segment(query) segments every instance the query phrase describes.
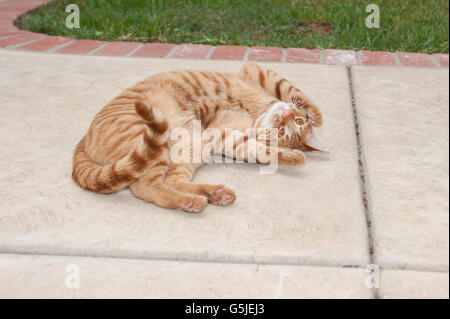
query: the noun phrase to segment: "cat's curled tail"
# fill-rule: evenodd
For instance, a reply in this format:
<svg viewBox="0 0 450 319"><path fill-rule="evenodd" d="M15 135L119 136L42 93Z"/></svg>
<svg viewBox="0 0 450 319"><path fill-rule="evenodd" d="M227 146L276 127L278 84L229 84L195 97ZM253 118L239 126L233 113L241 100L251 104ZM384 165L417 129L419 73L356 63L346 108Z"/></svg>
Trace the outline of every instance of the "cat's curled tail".
<svg viewBox="0 0 450 319"><path fill-rule="evenodd" d="M75 182L85 189L100 193L112 193L128 186L144 175L146 170L151 162L161 156L164 151L168 149L167 141L169 136L168 131L168 123L163 117L162 113L158 110L149 106L145 101L137 101L135 104L135 109L138 115L145 121L145 125L136 148L117 161L106 165L100 165L91 160L85 151L86 143L86 136L79 142L74 152L72 176Z"/></svg>

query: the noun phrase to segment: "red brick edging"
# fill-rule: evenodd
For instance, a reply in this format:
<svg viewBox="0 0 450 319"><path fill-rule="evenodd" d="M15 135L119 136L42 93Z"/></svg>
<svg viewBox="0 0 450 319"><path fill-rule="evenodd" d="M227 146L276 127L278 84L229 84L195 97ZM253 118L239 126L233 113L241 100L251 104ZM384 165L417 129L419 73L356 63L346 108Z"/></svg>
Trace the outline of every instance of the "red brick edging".
<svg viewBox="0 0 450 319"><path fill-rule="evenodd" d="M326 64L355 65L398 66L449 68L449 54L434 54L430 55L422 53L365 51L341 50L326 50L294 48L226 46L219 46L184 44L180 45L161 43L113 42L90 40L79 40L57 36L50 36L17 29L13 24L14 18L51 0L5 0L0 3L0 48L30 51L53 52L67 54L96 55L145 57L162 58L175 58L221 60L240 60L274 62L288 62Z"/></svg>

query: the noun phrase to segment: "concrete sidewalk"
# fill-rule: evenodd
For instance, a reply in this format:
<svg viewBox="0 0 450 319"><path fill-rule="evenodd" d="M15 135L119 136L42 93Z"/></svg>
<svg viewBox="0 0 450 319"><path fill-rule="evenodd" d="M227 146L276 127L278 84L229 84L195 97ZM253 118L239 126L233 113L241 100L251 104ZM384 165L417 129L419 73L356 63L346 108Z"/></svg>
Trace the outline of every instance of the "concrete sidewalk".
<svg viewBox="0 0 450 319"><path fill-rule="evenodd" d="M99 195L81 190L71 180L72 151L86 131L94 115L113 97L139 80L155 73L182 68L228 71L238 71L242 61L217 61L61 55L0 50L0 111L0 298L32 297L69 298L108 297L265 298L448 298L449 223L449 112L449 69L352 66L276 63L264 64L293 81L322 108L325 123L319 134L332 150L329 155L309 154L307 165L296 168L282 168L274 175L259 175L257 165L232 164L210 165L199 170L195 180L224 184L236 191L237 201L231 208L210 206L200 215L162 209L134 198L128 190L110 195ZM379 289L368 289L368 264L379 266ZM66 284L75 270L79 271L79 289Z"/></svg>

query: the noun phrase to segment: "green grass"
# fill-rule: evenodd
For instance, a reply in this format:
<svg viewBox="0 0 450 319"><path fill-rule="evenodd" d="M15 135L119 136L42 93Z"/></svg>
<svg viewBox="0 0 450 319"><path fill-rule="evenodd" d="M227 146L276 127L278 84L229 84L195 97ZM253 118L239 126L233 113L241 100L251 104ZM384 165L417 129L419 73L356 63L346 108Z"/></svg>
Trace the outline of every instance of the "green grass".
<svg viewBox="0 0 450 319"><path fill-rule="evenodd" d="M216 45L273 46L315 48L327 48L422 52L431 53L449 51L449 4L447 0L255 0L81 0L60 0L47 4L34 12L26 14L18 23L21 28L36 32L90 39L150 42L187 43L198 43ZM78 4L80 9L80 29L68 29L65 24L66 16L65 7L70 3ZM365 27L366 6L371 3L376 3L380 9L380 29L369 29Z"/></svg>

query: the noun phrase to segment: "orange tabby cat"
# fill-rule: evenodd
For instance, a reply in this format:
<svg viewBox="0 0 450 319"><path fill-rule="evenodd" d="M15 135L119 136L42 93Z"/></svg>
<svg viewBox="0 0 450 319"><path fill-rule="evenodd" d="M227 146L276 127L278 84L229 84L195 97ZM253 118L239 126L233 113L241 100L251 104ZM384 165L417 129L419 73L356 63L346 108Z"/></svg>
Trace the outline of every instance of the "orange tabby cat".
<svg viewBox="0 0 450 319"><path fill-rule="evenodd" d="M225 156L247 161L261 162L262 157L275 157L278 163L286 165L299 165L305 162L304 150L325 150L312 133L312 127L322 125L322 115L313 102L289 82L270 70L248 63L243 66L239 74L220 73L201 71L176 71L153 76L124 91L101 110L95 117L87 133L75 148L72 177L82 188L101 193L111 193L128 186L136 197L163 207L193 212L199 212L205 209L208 203L222 206L232 204L236 198L233 191L222 185L199 184L191 182L195 172L203 163L174 163L168 155L173 144L169 137L171 130L181 127L191 129L195 120L200 120L202 130L213 128L221 131L221 150ZM278 146L274 147L242 132L243 129L252 128L278 129ZM230 147L225 147L225 133L226 128L234 128L241 132ZM245 152L254 146L257 152Z"/></svg>

